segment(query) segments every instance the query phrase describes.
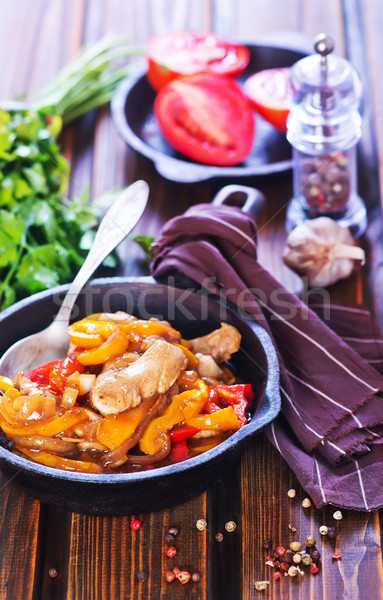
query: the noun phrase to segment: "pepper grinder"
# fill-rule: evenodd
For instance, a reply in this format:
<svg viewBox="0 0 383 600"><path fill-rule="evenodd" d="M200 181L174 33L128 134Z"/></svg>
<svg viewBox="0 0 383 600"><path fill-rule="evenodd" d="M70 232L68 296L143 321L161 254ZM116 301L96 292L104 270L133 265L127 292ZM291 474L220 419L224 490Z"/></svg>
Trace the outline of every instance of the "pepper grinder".
<svg viewBox="0 0 383 600"><path fill-rule="evenodd" d="M320 34L315 41L314 48L316 53L300 60L292 67L290 77L292 104L287 123L287 137L293 148L293 185L294 195L288 207L286 227L289 231L304 220L322 216L331 217L341 225L349 228L354 237L360 236L367 229L367 217L364 203L357 193L356 146L361 136L361 116L362 84L359 75L348 61L332 54L334 43L330 36Z"/></svg>

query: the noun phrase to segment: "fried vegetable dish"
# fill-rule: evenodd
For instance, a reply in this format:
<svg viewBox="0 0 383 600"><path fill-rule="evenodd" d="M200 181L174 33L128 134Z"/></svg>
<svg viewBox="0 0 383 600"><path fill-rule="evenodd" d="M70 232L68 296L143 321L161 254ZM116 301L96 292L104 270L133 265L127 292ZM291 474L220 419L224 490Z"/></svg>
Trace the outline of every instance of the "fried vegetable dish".
<svg viewBox="0 0 383 600"><path fill-rule="evenodd" d="M68 327L70 347L66 358L48 363L26 374L19 372L13 380L0 376L0 425L10 450L44 465L70 471L93 473L115 473L139 471L180 462L211 449L247 423L253 392L250 384L239 383L227 363L240 346L241 337L236 328L225 323L207 335L187 341L168 322L155 319L141 320L124 312L92 314Z"/></svg>

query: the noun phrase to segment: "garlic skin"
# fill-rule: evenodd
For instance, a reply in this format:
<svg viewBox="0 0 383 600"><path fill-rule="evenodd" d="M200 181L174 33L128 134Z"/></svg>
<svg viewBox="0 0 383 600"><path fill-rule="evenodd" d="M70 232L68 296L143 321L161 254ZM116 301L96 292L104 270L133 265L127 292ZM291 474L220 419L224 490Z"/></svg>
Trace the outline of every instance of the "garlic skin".
<svg viewBox="0 0 383 600"><path fill-rule="evenodd" d="M308 220L297 226L288 236L283 256L284 263L301 276L306 276L310 287L325 287L341 279L349 277L353 270L355 260L359 260L363 264L365 260L364 250L354 244L354 241L348 229L341 226L329 217L320 217L315 219Z"/></svg>

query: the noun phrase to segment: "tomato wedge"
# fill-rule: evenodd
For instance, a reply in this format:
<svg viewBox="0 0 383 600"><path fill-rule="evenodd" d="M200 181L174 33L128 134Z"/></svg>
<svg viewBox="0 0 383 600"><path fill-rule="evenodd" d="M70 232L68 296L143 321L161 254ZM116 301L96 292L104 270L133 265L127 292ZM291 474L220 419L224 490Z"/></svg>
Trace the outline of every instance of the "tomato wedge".
<svg viewBox="0 0 383 600"><path fill-rule="evenodd" d="M206 73L182 77L172 81L159 92L154 103L154 113L162 133L167 141L177 150L195 161L207 164L222 166L236 165L244 160L251 152L255 130L254 117L250 104L237 83L231 78Z"/></svg>
<svg viewBox="0 0 383 600"><path fill-rule="evenodd" d="M208 72L220 75L235 76L241 73L248 65L250 58L250 52L246 46L233 44L211 33L201 33L189 31L182 31L152 38L146 46L146 55L148 63L148 69L147 76L153 88L158 91L172 80L179 76L204 72Z"/></svg>
<svg viewBox="0 0 383 600"><path fill-rule="evenodd" d="M244 90L254 107L262 117L280 131L286 133L286 123L289 112L289 89L288 82L290 71L290 67L263 70L254 74L247 79L244 84Z"/></svg>

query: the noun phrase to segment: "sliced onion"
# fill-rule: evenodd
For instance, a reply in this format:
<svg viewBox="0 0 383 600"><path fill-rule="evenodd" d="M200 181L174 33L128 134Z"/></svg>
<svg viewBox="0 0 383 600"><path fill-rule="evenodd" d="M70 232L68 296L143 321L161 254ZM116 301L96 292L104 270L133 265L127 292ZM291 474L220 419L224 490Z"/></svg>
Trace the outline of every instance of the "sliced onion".
<svg viewBox="0 0 383 600"><path fill-rule="evenodd" d="M81 374L79 380L79 392L80 396L84 395L88 393L92 387L96 379L96 375L92 374Z"/></svg>
<svg viewBox="0 0 383 600"><path fill-rule="evenodd" d="M22 435L18 436L13 436L12 440L19 449L25 448L33 450L43 450L58 454L67 454L72 452L75 448L73 444L62 440L59 438L52 438L44 436L29 436Z"/></svg>
<svg viewBox="0 0 383 600"><path fill-rule="evenodd" d="M104 451L108 450L108 448L100 443L99 442L87 441L83 441L79 443L78 442L78 447L82 450L93 450Z"/></svg>
<svg viewBox="0 0 383 600"><path fill-rule="evenodd" d="M70 387L67 387L64 392L62 397L61 404L67 409L72 409L77 399L79 392L78 390Z"/></svg>

